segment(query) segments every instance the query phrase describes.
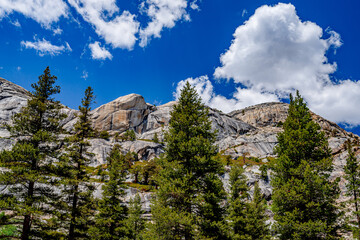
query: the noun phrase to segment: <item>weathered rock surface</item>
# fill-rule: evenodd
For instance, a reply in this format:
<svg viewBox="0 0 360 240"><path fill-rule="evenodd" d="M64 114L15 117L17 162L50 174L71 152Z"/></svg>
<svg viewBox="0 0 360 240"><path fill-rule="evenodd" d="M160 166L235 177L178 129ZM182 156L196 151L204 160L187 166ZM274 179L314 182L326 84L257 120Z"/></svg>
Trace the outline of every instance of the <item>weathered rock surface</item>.
<svg viewBox="0 0 360 240"><path fill-rule="evenodd" d="M267 127L279 127L286 119L289 107L289 104L276 102L269 103L265 103L252 106L248 107L244 109L232 111L228 115L258 128ZM316 121L327 134L332 136L349 137L354 137L352 134L347 132L336 124L319 116L311 112L312 117L314 121Z"/></svg>
<svg viewBox="0 0 360 240"><path fill-rule="evenodd" d="M228 115L235 118L239 119L255 127L260 127L271 126L276 127L279 122L284 122L287 116L288 108L288 104L275 102L265 103L252 106L239 110L232 111Z"/></svg>
<svg viewBox="0 0 360 240"><path fill-rule="evenodd" d="M25 106L28 98L30 96L28 91L21 87L17 85L2 78L0 78L0 123L6 123L10 121L13 114L19 112L23 106ZM0 136L7 136L8 134L4 128L0 128Z"/></svg>
<svg viewBox="0 0 360 240"><path fill-rule="evenodd" d="M108 131L113 130L123 131L127 129L136 127L142 123L144 119L149 113L149 108L142 96L135 94L131 94L126 96L120 97L113 101L109 103L103 105L99 107L92 111L92 116L93 120L94 128L100 131L104 130Z"/></svg>
<svg viewBox="0 0 360 240"><path fill-rule="evenodd" d="M92 111L93 126L99 131L105 130L110 132L112 136L109 140L99 139L90 140L91 146L90 150L95 154L92 160L92 167L106 162L106 158L112 147L116 143L121 145L124 152L135 152L139 160L148 161L163 153L164 145L152 141L156 132L161 143L168 128L171 111L176 102L171 102L157 107L146 103L142 96L135 94L130 94L103 105ZM277 142L277 134L282 131L281 125L286 119L289 105L284 103L265 103L234 111L229 114L225 114L216 110L210 109L209 114L213 128L218 133L216 143L221 153L235 159L244 155L258 158L265 161L269 157L274 157L273 149ZM344 142L348 139L359 143L359 136L347 132L334 123L312 113L313 119L318 122L329 138L329 145L332 150L334 161L334 169L330 178L340 177L342 190L341 201L347 198L344 194L345 188L344 172L343 168L346 162L347 154L345 150ZM19 112L26 102L30 95L25 89L4 79L0 78L0 122L8 122L13 114ZM271 196L272 190L269 182L260 178L259 166L245 166L249 186L253 189L253 185L258 181L262 191L269 200ZM77 111L64 106L63 110L68 116L62 123L67 131L71 131L77 119ZM121 133L132 128L136 133L137 140L133 141L116 142L113 136L116 132ZM130 188L127 192L127 199L137 193L141 195L144 208L149 209L151 193L139 193L137 189ZM8 134L6 130L0 128L0 145L0 149L10 149L14 141L7 138ZM228 173L222 176L225 187L228 187ZM356 155L360 156L360 149L357 149Z"/></svg>

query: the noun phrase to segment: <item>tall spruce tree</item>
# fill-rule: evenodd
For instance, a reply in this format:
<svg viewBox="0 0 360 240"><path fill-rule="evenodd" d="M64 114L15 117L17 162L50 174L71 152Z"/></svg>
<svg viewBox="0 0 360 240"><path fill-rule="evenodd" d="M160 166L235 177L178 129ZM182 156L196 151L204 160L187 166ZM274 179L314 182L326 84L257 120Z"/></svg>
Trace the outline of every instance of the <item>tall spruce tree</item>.
<svg viewBox="0 0 360 240"><path fill-rule="evenodd" d="M356 226L354 230L354 237L360 240L360 213L359 209L360 205L360 166L358 161L355 155L352 144L349 139L346 144L348 152L348 156L346 164L344 168L345 174L345 179L348 181L346 185L347 190L347 194L350 198L349 202L354 205L349 209L355 209L350 216L350 225ZM355 218L355 223L354 221Z"/></svg>
<svg viewBox="0 0 360 240"><path fill-rule="evenodd" d="M10 206L13 218L8 219L12 222L18 224L17 220L22 216L22 222L19 230L22 240L37 238L46 239L56 239L56 226L53 225L54 218L52 205L56 200L58 196L54 193L54 184L56 183L54 162L58 161L59 145L58 136L62 129L59 121L65 117L60 111L61 105L51 97L60 92L60 87L54 85L57 77L52 75L48 66L39 78L37 83L31 85L34 90L26 106L22 108L20 113L15 114L12 118L12 123L6 126L10 133L12 138L16 138L16 142L11 150L2 151L0 155L0 167L7 169L0 172L0 185L7 187L1 195L1 200L10 204L4 204Z"/></svg>
<svg viewBox="0 0 360 240"><path fill-rule="evenodd" d="M260 188L257 181L254 187L254 192L252 201L247 204L246 213L246 225L245 229L247 233L251 240L256 240L258 239L267 240L271 238L269 226L266 222L269 219L265 212L266 210L266 202L261 193Z"/></svg>
<svg viewBox="0 0 360 240"><path fill-rule="evenodd" d="M129 210L122 200L125 194L124 189L128 187L125 185L127 163L125 157L121 152L121 145L116 144L112 149L107 160L107 169L102 174L104 178L105 182L102 188L103 192L98 204L98 213L95 217L95 225L90 230L92 239L105 240L111 240L124 239L127 233L125 225L125 221Z"/></svg>
<svg viewBox="0 0 360 240"><path fill-rule="evenodd" d="M172 110L169 126L169 130L165 137L166 147L164 160L160 161L162 169L159 174L157 184L159 188L154 199L152 207L152 217L153 223L150 227L156 239L186 239L186 240L198 238L205 239L224 239L222 228L224 210L220 203L225 199L225 193L219 175L223 170L221 163L215 156L218 148L214 145L216 135L211 129L211 123L208 116L208 108L201 103L201 99L198 95L193 87L187 82L181 93L178 103Z"/></svg>
<svg viewBox="0 0 360 240"><path fill-rule="evenodd" d="M90 144L88 140L94 135L94 131L91 126L90 116L91 106L94 100L93 88L89 87L85 90L85 95L82 100L82 104L79 108L80 113L79 118L74 127L73 134L67 138L67 143L66 154L64 154L61 169L63 176L63 189L64 203L59 207L62 207L63 228L67 229L67 239L71 240L78 239L89 239L89 227L93 224L94 210L95 206L94 205L93 192L95 188L94 184L90 182L91 172L89 169L90 160L93 155L92 153L88 151Z"/></svg>
<svg viewBox="0 0 360 240"><path fill-rule="evenodd" d="M238 240L255 240L260 239L265 240L270 238L269 228L266 222L268 218L265 213L266 207L263 197L262 197L258 183L255 184L254 191L253 200L249 201L248 187L246 182L246 178L243 173L244 169L240 166L236 166L231 167L230 176L230 195L228 212L228 222L231 228L230 233L231 239Z"/></svg>
<svg viewBox="0 0 360 240"><path fill-rule="evenodd" d="M290 94L290 104L287 118L283 125L284 132L278 134L278 144L274 150L277 154L277 158L273 167L273 176L272 180L273 192L273 206L274 218L276 221L276 229L280 239L297 239L301 240L332 239L338 239L338 235L337 231L339 228L338 221L339 213L335 201L339 195L338 179L330 182L329 177L333 167L331 153L326 139L324 133L320 131L320 126L312 120L311 115L302 97L297 93L295 99Z"/></svg>
<svg viewBox="0 0 360 240"><path fill-rule="evenodd" d="M144 212L142 209L140 196L137 194L135 197L130 200L129 205L128 217L125 222L126 230L127 232L126 236L126 240L140 240L144 239L143 234L144 236L145 226L145 220L143 217Z"/></svg>
<svg viewBox="0 0 360 240"><path fill-rule="evenodd" d="M230 183L230 194L228 212L228 220L230 228L231 235L231 239L247 239L245 228L247 220L245 211L246 211L247 202L249 197L248 191L248 187L246 182L246 178L244 174L244 170L241 166L235 165L231 167L229 183Z"/></svg>

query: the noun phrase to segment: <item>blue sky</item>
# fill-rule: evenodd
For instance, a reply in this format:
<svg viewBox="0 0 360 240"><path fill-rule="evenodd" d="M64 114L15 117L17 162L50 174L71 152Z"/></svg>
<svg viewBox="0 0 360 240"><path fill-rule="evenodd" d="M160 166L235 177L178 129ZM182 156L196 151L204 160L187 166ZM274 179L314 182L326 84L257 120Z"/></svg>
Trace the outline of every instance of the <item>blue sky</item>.
<svg viewBox="0 0 360 240"><path fill-rule="evenodd" d="M262 102L283 100L295 89L299 89L313 111L344 126L353 127L352 131L359 132L360 116L359 106L360 102L360 71L359 46L360 29L358 25L360 17L357 13L360 4L355 1L311 0L288 1L226 0L132 0L125 1L106 0L2 0L0 4L0 76L29 89L47 65L57 77L62 92L57 98L68 107L77 108L87 86L92 86L98 99L95 107L130 93L142 94L147 102L158 105L173 100L186 80L192 83L207 104L226 112Z"/></svg>

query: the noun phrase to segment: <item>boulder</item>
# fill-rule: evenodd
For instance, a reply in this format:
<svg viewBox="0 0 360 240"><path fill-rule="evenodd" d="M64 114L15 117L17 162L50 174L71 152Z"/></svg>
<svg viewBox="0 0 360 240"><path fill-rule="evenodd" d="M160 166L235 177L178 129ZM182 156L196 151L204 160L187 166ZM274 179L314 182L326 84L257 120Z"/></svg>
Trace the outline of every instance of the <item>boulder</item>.
<svg viewBox="0 0 360 240"><path fill-rule="evenodd" d="M126 129L133 128L141 124L146 116L148 115L150 110L143 97L137 94L131 94L126 96L120 97L113 101L109 103L103 105L99 107L92 111L93 126L96 130L101 131L105 130L108 131L114 130L119 131L125 131Z"/></svg>

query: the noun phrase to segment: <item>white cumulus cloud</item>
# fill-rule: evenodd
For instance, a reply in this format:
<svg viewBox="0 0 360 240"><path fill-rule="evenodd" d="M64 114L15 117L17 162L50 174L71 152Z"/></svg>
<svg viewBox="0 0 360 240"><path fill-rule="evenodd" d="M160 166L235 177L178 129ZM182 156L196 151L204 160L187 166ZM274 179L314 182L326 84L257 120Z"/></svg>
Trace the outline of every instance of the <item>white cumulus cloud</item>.
<svg viewBox="0 0 360 240"><path fill-rule="evenodd" d="M236 29L233 41L229 49L222 55L220 59L222 66L216 68L214 75L218 78L232 79L236 82L260 91L265 90L274 92L280 90L279 94L286 97L293 89L314 88L319 88L325 83L329 83L329 74L336 72L336 64L329 63L325 55L330 46L338 46L338 35L332 34L329 39L323 39L323 29L314 23L301 21L297 15L294 6L290 4L279 4L275 6L263 6L257 9L254 15L247 21Z"/></svg>
<svg viewBox="0 0 360 240"><path fill-rule="evenodd" d="M360 83L348 80L333 82L329 76L337 70L337 65L328 61L326 54L330 49L335 49L342 45L341 36L333 30L325 29L328 37L324 37L324 30L315 23L308 21L303 21L299 18L293 5L280 3L274 6L263 6L257 9L254 15L247 21L236 29L233 40L229 48L220 58L221 66L217 67L214 74L215 78L232 80L245 86L248 90L275 95L279 98L287 98L289 93L299 90L307 102L311 110L333 121L356 125L360 124L360 112L358 108L360 101L359 93L360 89ZM246 95L240 91L235 94L243 94L244 99Z"/></svg>
<svg viewBox="0 0 360 240"><path fill-rule="evenodd" d="M343 80L336 84L331 83L331 84L326 85L319 89L312 89L302 90L302 94L307 101L309 106L311 110L318 114L331 120L338 123L343 123L354 126L360 125L360 114L359 110L360 100L360 81Z"/></svg>
<svg viewBox="0 0 360 240"><path fill-rule="evenodd" d="M101 47L99 42L97 40L96 42L89 44L89 49L90 47L92 57L93 59L97 59L102 60L109 59L111 60L113 56L111 54L105 47Z"/></svg>
<svg viewBox="0 0 360 240"><path fill-rule="evenodd" d="M194 86L197 92L202 99L203 103L210 107L215 108L224 112L227 113L237 109L241 109L248 106L266 102L277 102L279 101L278 97L274 94L263 92L258 92L251 89L245 89L237 88L235 92L231 98L227 98L221 95L216 94L212 84L207 76L203 76L196 78L190 78L181 81L177 84L176 91L173 96L177 99L180 97L181 90L185 85L187 81L193 86Z"/></svg>
<svg viewBox="0 0 360 240"><path fill-rule="evenodd" d="M57 22L61 16L66 16L68 8L66 3L62 0L0 0L0 19L3 17L8 15L14 12L18 12L29 18L34 20L41 24L45 27L50 28L50 26L53 22Z"/></svg>
<svg viewBox="0 0 360 240"><path fill-rule="evenodd" d="M163 28L173 28L177 21L181 20L190 21L190 17L187 12L188 0L146 0L141 6L141 10L149 16L151 20L145 28L140 28L140 46L145 47L149 42L152 37L160 38ZM191 8L195 8L199 6L196 5L196 1L191 2Z"/></svg>
<svg viewBox="0 0 360 240"><path fill-rule="evenodd" d="M231 80L243 86L235 89L233 96L229 98L216 94L208 77L190 78L179 82L176 90L175 97L179 96L180 90L188 80L195 87L205 104L219 109L228 112L263 102L277 101L287 97L297 89L307 102L310 109L321 116L338 123L345 123L353 126L360 125L360 112L357 108L360 104L360 81L342 80L334 82L330 76L337 70L337 65L328 61L326 53L331 50L335 50L343 44L339 34L328 28L324 31L321 27L311 21L303 21L299 18L293 5L280 3L273 6L265 5L257 9L250 18L236 29L233 40L228 50L220 56L221 65L214 72L214 78Z"/></svg>
<svg viewBox="0 0 360 240"><path fill-rule="evenodd" d="M54 45L50 42L43 38L42 40L38 39L35 38L33 42L29 41L21 41L21 46L25 47L27 49L32 49L36 50L39 55L42 56L46 55L50 55L55 56L53 55L58 55L66 51L67 51L71 52L72 50L70 46L66 41L64 45L59 45L61 46Z"/></svg>
<svg viewBox="0 0 360 240"><path fill-rule="evenodd" d="M132 49L137 40L136 33L137 35L139 27L139 23L136 19L136 16L128 11L123 11L120 15L120 10L116 4L116 0L68 0L69 4L75 8L78 13L82 15L83 19L93 25L97 34L105 40L107 44L111 44L112 48Z"/></svg>

